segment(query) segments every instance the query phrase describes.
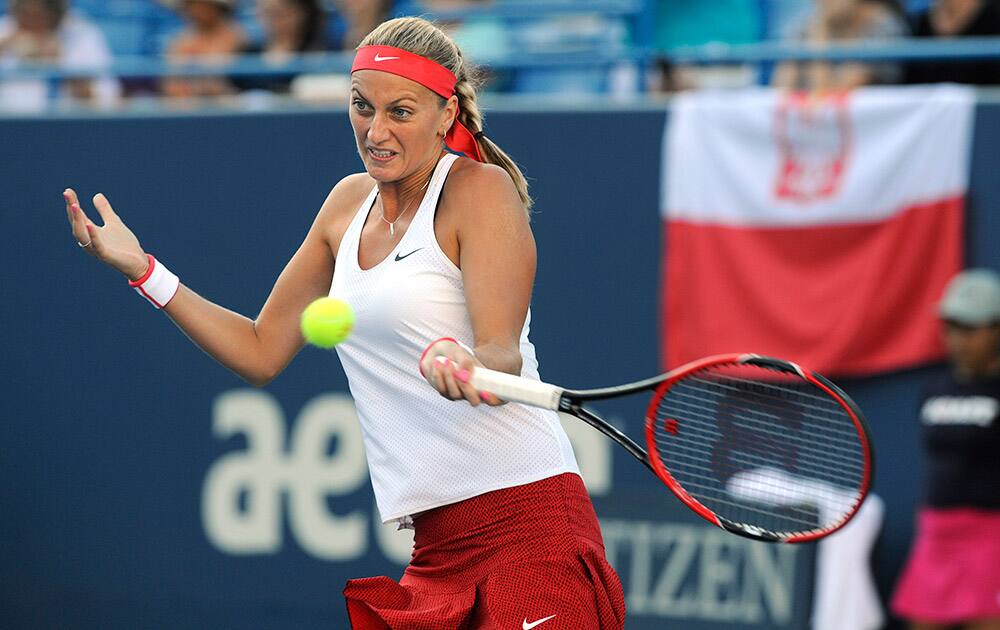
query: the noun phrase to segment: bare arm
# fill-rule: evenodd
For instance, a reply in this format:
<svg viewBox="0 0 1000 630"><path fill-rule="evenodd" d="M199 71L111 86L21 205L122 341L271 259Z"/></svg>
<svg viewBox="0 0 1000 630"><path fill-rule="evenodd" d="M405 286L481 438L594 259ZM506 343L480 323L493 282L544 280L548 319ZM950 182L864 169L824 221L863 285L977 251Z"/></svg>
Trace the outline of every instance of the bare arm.
<svg viewBox="0 0 1000 630"><path fill-rule="evenodd" d="M777 67L771 77L771 85L776 88L788 90L794 90L798 88L800 70L796 62L781 62Z"/></svg>
<svg viewBox="0 0 1000 630"><path fill-rule="evenodd" d="M256 321L210 302L182 284L164 311L193 342L218 361L253 385L264 386L284 369L304 344L299 328L299 317L308 304L329 291L333 270L333 258L319 227L319 216L302 244L281 273Z"/></svg>
<svg viewBox="0 0 1000 630"><path fill-rule="evenodd" d="M447 185L448 199L441 204L441 222L454 222L453 242L448 242L448 233L443 240L442 247L449 256L456 254L463 278L466 299L475 337L474 357L452 343L444 342L425 359L425 373L441 394L455 399L464 398L474 405L484 398L470 386L455 379L453 368L433 363L434 356L444 356L466 369L479 365L514 374L521 374L520 338L529 305L536 267L536 248L525 212L509 176L498 167L475 165L452 174ZM496 398L486 396L486 402L496 404Z"/></svg>
<svg viewBox="0 0 1000 630"><path fill-rule="evenodd" d="M859 63L851 63L840 66L837 70L835 78L832 79L830 89L838 91L852 90L866 85L870 85L876 83L875 73L873 69L870 65Z"/></svg>
<svg viewBox="0 0 1000 630"><path fill-rule="evenodd" d="M310 302L328 291L332 277L334 261L327 234L332 222L336 220L337 207L334 200L339 184L327 199L302 244L281 273L258 317L253 320L211 302L182 284L164 311L193 342L218 361L252 384L262 386L279 374L304 344L298 323L301 312ZM66 190L67 209L74 235L80 243L91 243L84 250L133 279L141 277L146 269L145 255L138 241L119 218L103 195L95 195L94 202L105 226L99 227L89 220L80 208L75 192Z"/></svg>
<svg viewBox="0 0 1000 630"><path fill-rule="evenodd" d="M458 233L460 260L466 299L475 336L475 354L485 367L519 375L521 370L520 338L530 301L536 268L536 247L526 214L508 175L497 167L469 173L470 184L463 186L458 196L465 210L461 217Z"/></svg>

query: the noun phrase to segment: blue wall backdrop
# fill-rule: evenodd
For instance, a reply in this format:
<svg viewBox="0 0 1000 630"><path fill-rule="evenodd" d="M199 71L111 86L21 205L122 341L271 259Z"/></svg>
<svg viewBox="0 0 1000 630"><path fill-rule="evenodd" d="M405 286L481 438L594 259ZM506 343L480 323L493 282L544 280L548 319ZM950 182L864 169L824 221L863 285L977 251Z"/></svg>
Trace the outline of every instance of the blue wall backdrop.
<svg viewBox="0 0 1000 630"><path fill-rule="evenodd" d="M360 167L345 114L336 111L289 114L178 115L0 120L0 211L2 218L2 417L0 431L0 625L12 628L345 628L347 623L340 591L348 577L401 573L410 539L378 524L344 377L334 354L308 349L269 387L255 391L200 352L172 324L132 292L121 277L81 253L68 232L60 191L72 185L84 199L103 191L143 243L200 294L253 317L332 184ZM523 164L539 209L533 221L540 256L533 305L533 333L545 379L576 387L600 386L657 372L660 229L658 201L664 109L602 111L495 111L487 119L488 133ZM573 427L573 437L602 521L610 558L623 577L631 612L627 628L806 628L813 556L812 546L769 546L736 538L699 522L627 455L586 427ZM843 383L870 418L879 458L875 489L887 502L886 526L873 558L881 590L888 593L909 544L921 473L914 409L918 386L930 368ZM983 103L978 105L968 232L970 262L1000 267L1000 183L997 179L1000 106ZM600 408L628 433L641 436L642 407L617 404Z"/></svg>

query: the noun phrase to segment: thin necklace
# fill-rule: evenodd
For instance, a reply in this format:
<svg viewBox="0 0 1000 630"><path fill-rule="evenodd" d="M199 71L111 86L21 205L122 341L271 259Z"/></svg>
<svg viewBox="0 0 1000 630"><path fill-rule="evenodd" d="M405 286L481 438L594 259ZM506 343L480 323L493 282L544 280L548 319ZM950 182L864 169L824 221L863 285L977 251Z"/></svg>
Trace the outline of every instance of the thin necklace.
<svg viewBox="0 0 1000 630"><path fill-rule="evenodd" d="M416 199L424 190L428 185L431 177L428 177L428 179L418 192L417 196L413 197L396 219L390 222L384 217L384 204L380 198L381 211L380 214L381 220L388 224L391 238L394 237L394 226L410 208Z"/></svg>

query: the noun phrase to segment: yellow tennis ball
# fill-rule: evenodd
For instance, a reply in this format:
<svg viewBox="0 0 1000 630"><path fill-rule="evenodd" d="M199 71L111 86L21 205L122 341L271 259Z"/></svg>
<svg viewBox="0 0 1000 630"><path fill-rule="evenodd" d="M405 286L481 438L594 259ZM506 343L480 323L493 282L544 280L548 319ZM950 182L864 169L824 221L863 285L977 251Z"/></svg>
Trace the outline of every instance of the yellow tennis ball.
<svg viewBox="0 0 1000 630"><path fill-rule="evenodd" d="M312 302L303 312L301 318L301 330L304 337L309 343L321 348L329 349L345 340L353 329L355 318L352 309L345 301L330 297L323 297Z"/></svg>

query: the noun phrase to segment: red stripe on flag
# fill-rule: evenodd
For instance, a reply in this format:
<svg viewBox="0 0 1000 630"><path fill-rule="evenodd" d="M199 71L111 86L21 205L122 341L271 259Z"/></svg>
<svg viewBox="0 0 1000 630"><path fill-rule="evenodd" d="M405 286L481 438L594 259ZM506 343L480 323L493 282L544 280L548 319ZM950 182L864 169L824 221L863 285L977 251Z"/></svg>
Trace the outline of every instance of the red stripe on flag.
<svg viewBox="0 0 1000 630"><path fill-rule="evenodd" d="M911 366L943 358L935 307L947 282L963 265L963 196L912 206L881 222L787 228L722 226L670 220L665 224L665 285L661 355L667 369L706 355L735 352L751 352L785 358L827 374L861 375Z"/></svg>

